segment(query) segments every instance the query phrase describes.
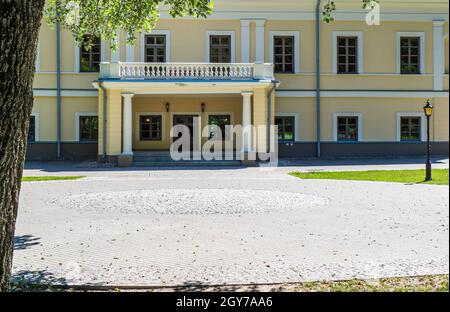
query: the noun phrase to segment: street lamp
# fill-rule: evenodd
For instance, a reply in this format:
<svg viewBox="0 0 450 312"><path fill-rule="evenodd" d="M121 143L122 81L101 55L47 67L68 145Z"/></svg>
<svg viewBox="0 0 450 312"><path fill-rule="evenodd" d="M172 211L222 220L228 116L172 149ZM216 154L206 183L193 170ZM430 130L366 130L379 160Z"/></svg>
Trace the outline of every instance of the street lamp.
<svg viewBox="0 0 450 312"><path fill-rule="evenodd" d="M432 174L431 155L430 134L430 119L433 113L433 107L430 101L431 100L428 100L426 106L424 106L424 111L425 115L427 118L427 153L426 172L426 176L425 181L428 181L427 182L432 180Z"/></svg>

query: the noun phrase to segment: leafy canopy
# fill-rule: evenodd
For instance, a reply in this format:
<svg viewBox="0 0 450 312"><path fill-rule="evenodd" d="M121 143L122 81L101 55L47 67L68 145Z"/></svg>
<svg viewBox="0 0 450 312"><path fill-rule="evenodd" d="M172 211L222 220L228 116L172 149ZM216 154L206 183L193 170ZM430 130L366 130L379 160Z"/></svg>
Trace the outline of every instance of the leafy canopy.
<svg viewBox="0 0 450 312"><path fill-rule="evenodd" d="M112 49L117 49L117 41L116 34L118 30L123 30L130 35L128 39L128 44L134 44L136 39L135 34L139 32L149 32L154 29L159 17L159 11L164 8L174 18L186 16L190 16L200 18L205 18L212 13L213 3L208 0L50 0L45 13L47 17L49 24L55 24L58 20L62 27L71 31L79 45L83 44L89 47L92 45L93 38L97 37L103 40L112 42ZM86 43L84 34L90 34Z"/></svg>
<svg viewBox="0 0 450 312"><path fill-rule="evenodd" d="M207 18L213 11L213 2L209 0L50 0L45 13L50 25L59 21L62 27L71 31L79 45L83 44L89 49L95 37L107 41L111 41L113 50L117 49L117 30L123 30L129 35L127 44L134 45L136 40L136 33L143 32L151 32L159 18L159 13L161 9L167 10L173 18L188 16L199 18ZM336 9L335 0L322 0L323 20L328 23L334 21L333 14ZM362 0L364 9L374 8L380 0ZM87 38L84 34L90 34Z"/></svg>

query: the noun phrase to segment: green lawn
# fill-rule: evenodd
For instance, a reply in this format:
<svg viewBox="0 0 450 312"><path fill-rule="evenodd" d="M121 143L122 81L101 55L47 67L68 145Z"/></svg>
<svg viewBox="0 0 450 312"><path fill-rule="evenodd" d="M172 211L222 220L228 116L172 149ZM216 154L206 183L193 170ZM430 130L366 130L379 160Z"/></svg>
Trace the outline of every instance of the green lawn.
<svg viewBox="0 0 450 312"><path fill-rule="evenodd" d="M53 181L72 180L76 180L81 179L86 177L83 176L41 176L37 177L23 177L22 180L23 182L27 182L46 181Z"/></svg>
<svg viewBox="0 0 450 312"><path fill-rule="evenodd" d="M429 182L424 182L425 170L390 170L368 171L354 171L332 172L309 172L305 173L299 172L293 172L289 174L302 179L317 179L340 180L371 181L389 182L408 183L422 183L440 185L449 185L449 169L433 169L433 181Z"/></svg>

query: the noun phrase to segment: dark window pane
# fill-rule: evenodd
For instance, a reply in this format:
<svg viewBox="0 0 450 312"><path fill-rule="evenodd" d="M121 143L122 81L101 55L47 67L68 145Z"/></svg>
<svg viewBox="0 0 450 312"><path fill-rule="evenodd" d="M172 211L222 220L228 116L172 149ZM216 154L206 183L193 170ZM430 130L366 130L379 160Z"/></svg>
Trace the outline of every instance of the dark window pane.
<svg viewBox="0 0 450 312"><path fill-rule="evenodd" d="M231 36L218 36L215 35L210 37L210 63L231 63Z"/></svg>
<svg viewBox="0 0 450 312"><path fill-rule="evenodd" d="M420 74L420 38L416 37L401 37L400 62L401 62L400 66L402 74Z"/></svg>
<svg viewBox="0 0 450 312"><path fill-rule="evenodd" d="M147 35L146 38L146 62L152 63L156 63L157 62L162 63L166 62L166 36L164 35Z"/></svg>
<svg viewBox="0 0 450 312"><path fill-rule="evenodd" d="M338 37L338 45L337 49L338 53L337 57L338 65L337 72L340 74L357 73L357 56L358 58L357 51L357 46L358 42L357 37Z"/></svg>
<svg viewBox="0 0 450 312"><path fill-rule="evenodd" d="M421 118L419 117L402 117L401 120L401 125L400 129L401 133L401 140L404 141L420 141L421 135Z"/></svg>
<svg viewBox="0 0 450 312"><path fill-rule="evenodd" d="M338 135L337 136L338 141L358 141L358 117L338 117L337 120L337 127L338 127L337 131Z"/></svg>
<svg viewBox="0 0 450 312"><path fill-rule="evenodd" d="M36 121L35 116L31 116L30 119L28 135L28 141L31 142L35 142L36 140Z"/></svg>
<svg viewBox="0 0 450 312"><path fill-rule="evenodd" d="M79 127L80 131L79 135L80 141L97 141L98 139L98 117L96 116L81 116L79 119Z"/></svg>
<svg viewBox="0 0 450 312"><path fill-rule="evenodd" d="M275 44L273 48L275 57L274 59L275 65L275 71L279 73L290 73L294 72L294 57L295 51L294 47L295 39L293 36L277 36L273 38Z"/></svg>
<svg viewBox="0 0 450 312"><path fill-rule="evenodd" d="M162 140L162 117L160 116L141 116L140 119L140 140L145 141L158 141Z"/></svg>
<svg viewBox="0 0 450 312"><path fill-rule="evenodd" d="M275 120L275 125L278 126L278 140L283 141L294 141L295 139L295 118L293 117L276 117Z"/></svg>
<svg viewBox="0 0 450 312"><path fill-rule="evenodd" d="M101 55L101 42L99 38L93 38L88 35L84 35L84 42L80 50L80 72L99 72L99 67ZM88 43L92 43L90 47L87 47Z"/></svg>

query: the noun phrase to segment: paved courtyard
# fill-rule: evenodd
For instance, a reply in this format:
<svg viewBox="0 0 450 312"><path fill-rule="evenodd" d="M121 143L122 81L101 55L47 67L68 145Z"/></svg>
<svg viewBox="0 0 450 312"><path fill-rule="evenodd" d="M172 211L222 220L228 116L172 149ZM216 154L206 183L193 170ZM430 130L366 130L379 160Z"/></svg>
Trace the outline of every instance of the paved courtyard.
<svg viewBox="0 0 450 312"><path fill-rule="evenodd" d="M295 170L354 170L400 168L423 168L419 161L409 160L379 161L361 161L354 166L345 161L285 164L298 167L283 167L273 170L253 168L155 170L83 169L67 163L54 164L28 163L25 175L87 175L84 180L23 183L15 244L14 277L53 283L128 286L155 286L278 283L333 279L366 278L449 273L449 186L411 185L371 182L300 180L286 174ZM448 159L437 162L435 167L448 168Z"/></svg>

